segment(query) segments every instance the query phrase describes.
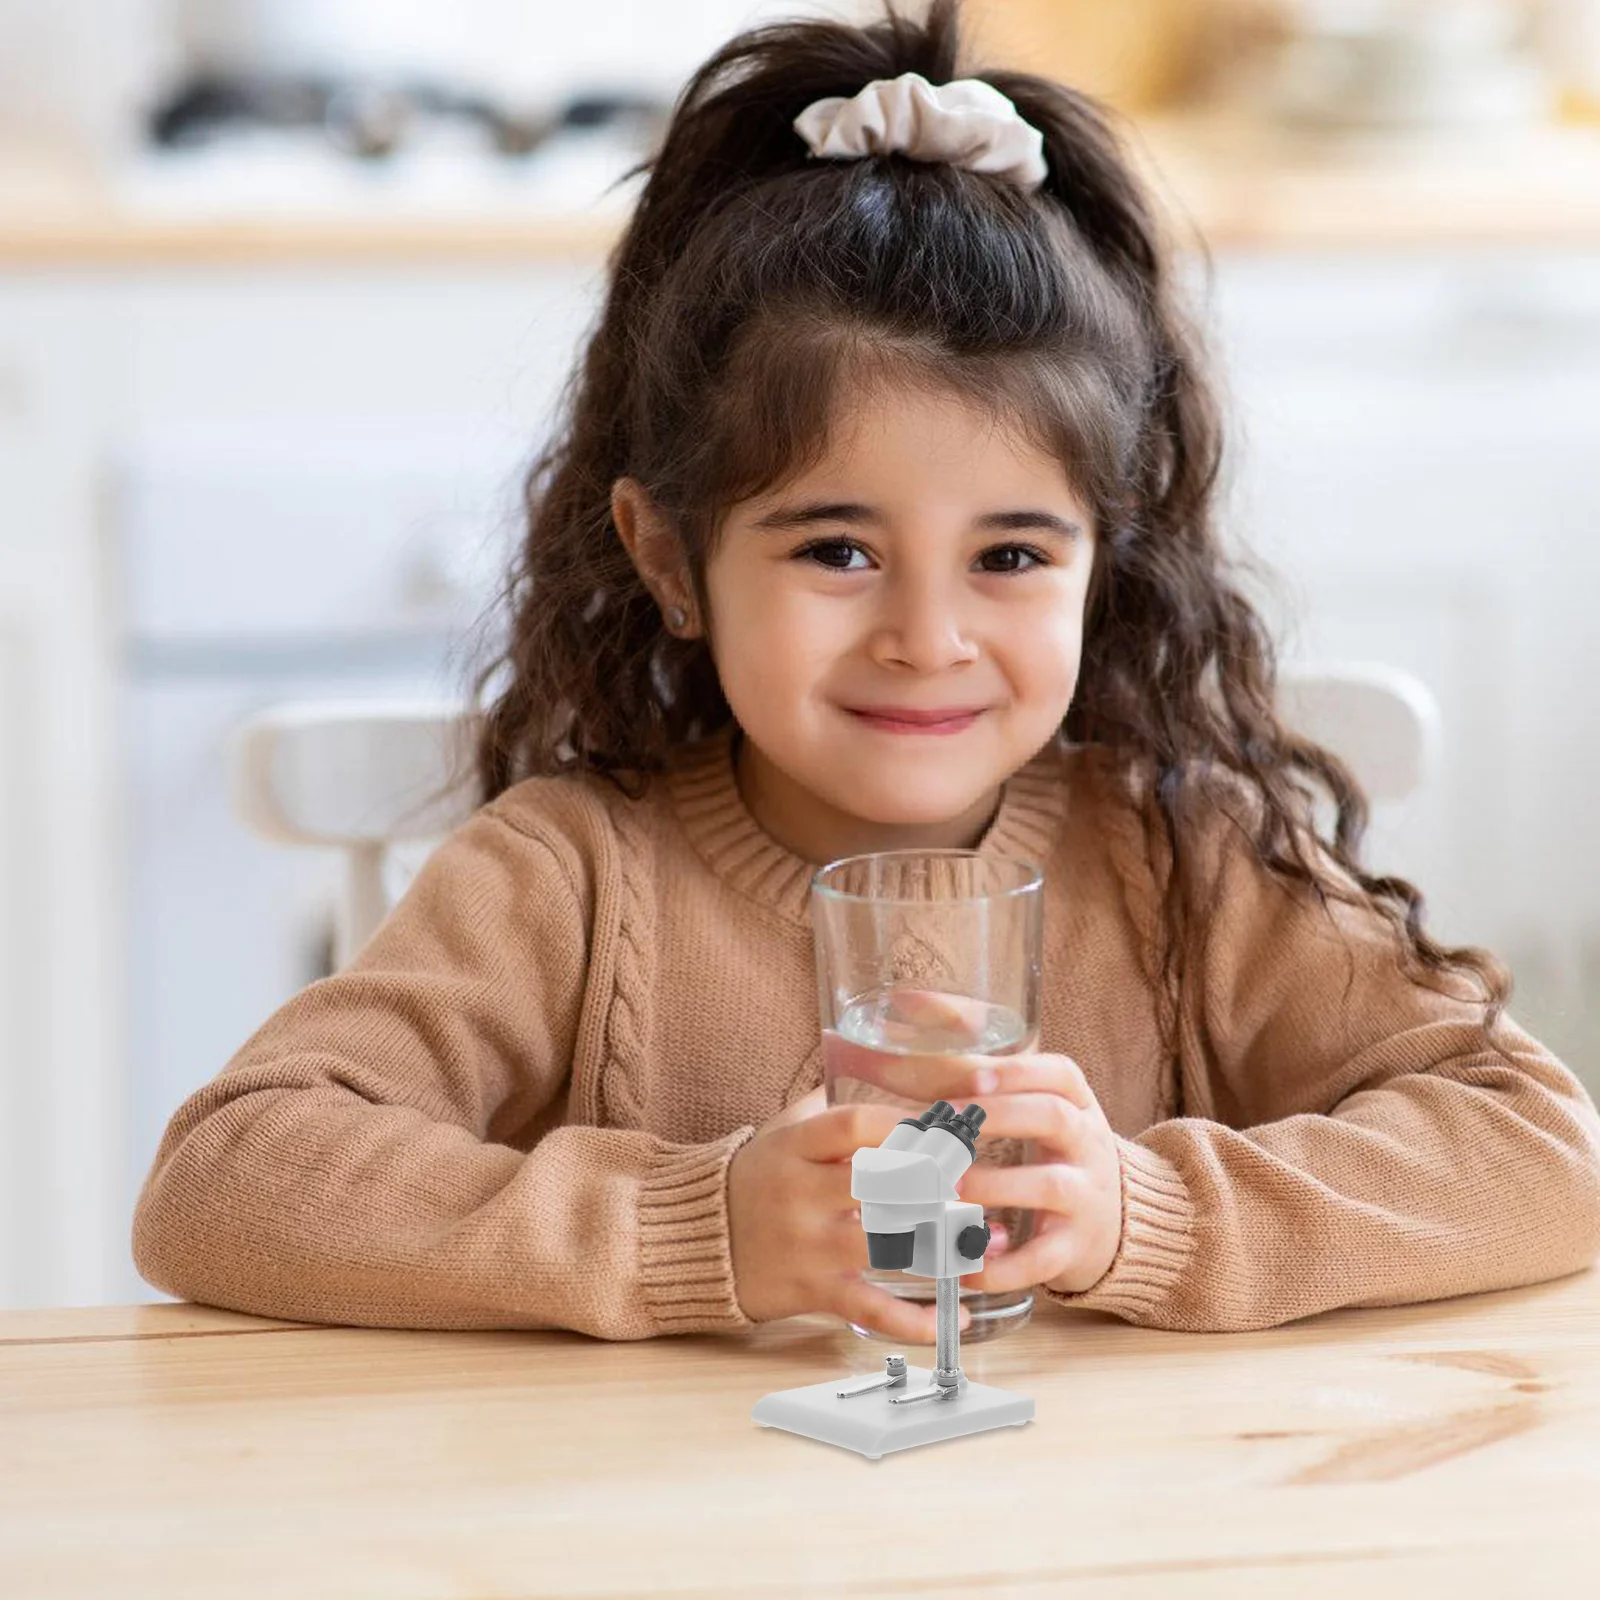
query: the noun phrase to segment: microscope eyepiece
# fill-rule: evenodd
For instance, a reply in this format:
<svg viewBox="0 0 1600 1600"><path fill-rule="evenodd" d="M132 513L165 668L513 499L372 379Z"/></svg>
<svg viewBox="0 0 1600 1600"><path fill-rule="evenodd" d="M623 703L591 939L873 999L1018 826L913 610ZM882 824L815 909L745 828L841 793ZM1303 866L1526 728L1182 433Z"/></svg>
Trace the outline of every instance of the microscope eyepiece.
<svg viewBox="0 0 1600 1600"><path fill-rule="evenodd" d="M902 1118L897 1127L910 1127L917 1136L937 1127L960 1140L975 1157L975 1139L986 1116L984 1109L976 1103L970 1103L959 1115L950 1101L938 1100L917 1118ZM891 1148L905 1147L891 1144Z"/></svg>
<svg viewBox="0 0 1600 1600"><path fill-rule="evenodd" d="M900 1124L914 1127L922 1131L939 1124L947 1117L954 1114L954 1107L949 1101L939 1100L916 1118L902 1118Z"/></svg>
<svg viewBox="0 0 1600 1600"><path fill-rule="evenodd" d="M957 1114L949 1102L939 1101L927 1115L942 1107L944 1111L929 1125L939 1128L961 1140L970 1154L975 1155L975 1138L987 1114L978 1103L970 1103L962 1113Z"/></svg>

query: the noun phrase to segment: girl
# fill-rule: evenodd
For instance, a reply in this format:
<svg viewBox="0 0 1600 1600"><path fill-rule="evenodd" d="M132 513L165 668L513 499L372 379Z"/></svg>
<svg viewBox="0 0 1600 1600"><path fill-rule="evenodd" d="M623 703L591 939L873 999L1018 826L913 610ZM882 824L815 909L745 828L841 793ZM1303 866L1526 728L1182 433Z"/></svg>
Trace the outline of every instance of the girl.
<svg viewBox="0 0 1600 1600"><path fill-rule="evenodd" d="M803 1311L830 1311L899 1340L933 1342L935 1313L861 1281L867 1246L849 1195L851 1152L886 1136L897 1110L823 1103L808 888L820 863L866 850L947 845L1040 863L1047 883L1041 1048L1030 1056L921 1062L925 1096L983 1100L987 1134L1034 1140L1035 1164L970 1169L964 1199L1038 1210L1036 1234L965 1280L1176 1330L1254 1330L1338 1306L1395 1304L1528 1283L1585 1268L1600 1250L1600 1120L1574 1075L1507 1015L1508 976L1490 954L1434 942L1416 888L1359 864L1367 805L1340 761L1279 725L1270 639L1227 572L1213 525L1219 419L1149 208L1094 105L1068 88L1014 71L962 76L955 0L936 0L925 21L771 25L733 39L687 84L611 267L607 300L570 389L562 428L529 477L527 538L509 585L509 645L480 676L479 810L438 848L352 965L291 997L173 1117L137 1205L132 1247L145 1278L174 1294L275 1317L413 1327L563 1327L610 1339L737 1328ZM1318 788L1335 806L1331 838L1316 829Z"/></svg>

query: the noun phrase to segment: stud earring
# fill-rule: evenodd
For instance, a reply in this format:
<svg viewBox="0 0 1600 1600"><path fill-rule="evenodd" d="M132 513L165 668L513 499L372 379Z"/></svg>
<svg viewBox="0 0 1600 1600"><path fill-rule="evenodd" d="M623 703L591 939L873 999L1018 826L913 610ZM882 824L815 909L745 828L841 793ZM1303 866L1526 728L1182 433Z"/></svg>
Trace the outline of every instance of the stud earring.
<svg viewBox="0 0 1600 1600"><path fill-rule="evenodd" d="M669 626L675 629L683 627L687 621L687 614L683 607L674 605L667 608L665 615Z"/></svg>

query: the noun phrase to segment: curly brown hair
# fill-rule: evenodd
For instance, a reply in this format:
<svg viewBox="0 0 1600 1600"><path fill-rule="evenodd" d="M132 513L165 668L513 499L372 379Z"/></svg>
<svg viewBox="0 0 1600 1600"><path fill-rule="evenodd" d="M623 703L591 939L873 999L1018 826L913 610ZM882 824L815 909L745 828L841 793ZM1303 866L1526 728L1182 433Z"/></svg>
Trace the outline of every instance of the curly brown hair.
<svg viewBox="0 0 1600 1600"><path fill-rule="evenodd" d="M525 478L526 536L496 604L508 615L502 642L472 680L473 705L482 709L475 777L485 803L521 778L589 770L637 796L677 747L731 720L707 640L670 634L611 518L614 481L635 478L672 522L706 629L714 628L703 577L726 509L817 460L841 383L888 374L940 386L1002 415L1061 462L1094 511L1097 531L1079 684L1061 731L1069 741L1104 744L1121 755L1176 870L1167 873L1168 983L1178 982L1180 948L1203 919L1204 894L1183 845L1192 827L1227 811L1268 867L1316 894L1382 913L1418 978L1464 969L1477 977L1494 1023L1510 992L1510 976L1488 951L1440 946L1422 928L1423 896L1404 878L1369 875L1358 861L1369 805L1346 765L1278 720L1274 641L1239 585L1213 528L1222 439L1221 412L1155 211L1120 149L1111 114L1083 93L1035 74L968 68L958 42L959 0L935 0L919 23L886 6L881 22L799 20L757 27L730 40L687 81L658 148L626 176L648 179L610 260L606 301L563 395L558 427ZM1036 193L950 165L915 162L897 154L848 161L814 160L792 125L805 106L911 70L936 83L977 75L1002 92L1042 135L1049 176ZM1318 785L1334 807L1330 839L1315 828Z"/></svg>

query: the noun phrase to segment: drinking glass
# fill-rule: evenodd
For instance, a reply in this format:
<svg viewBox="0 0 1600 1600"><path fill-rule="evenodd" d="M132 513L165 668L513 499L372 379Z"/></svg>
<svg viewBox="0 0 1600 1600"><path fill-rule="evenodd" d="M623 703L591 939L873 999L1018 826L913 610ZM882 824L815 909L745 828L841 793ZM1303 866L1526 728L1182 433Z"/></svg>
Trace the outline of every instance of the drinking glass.
<svg viewBox="0 0 1600 1600"><path fill-rule="evenodd" d="M814 874L810 901L818 978L827 1105L866 1101L892 1104L913 1117L947 1094L932 1071L923 1092L898 1058L952 1056L974 1052L1002 1056L1037 1049L1042 935L1043 873L1033 863L984 857L973 849L918 849L878 852L834 860ZM962 1287L959 1293L972 1318L964 1340L990 1339L1030 1320L1034 1297L1030 1288L990 1294ZM1034 1160L1033 1141L979 1133L973 1164L1015 1165ZM903 1299L932 1304L936 1281L893 1270L865 1268L863 1279ZM1013 1249L1030 1239L1036 1221L1033 1208L1002 1207L985 1210L986 1221L1004 1226ZM851 1321L850 1328L864 1338L884 1337Z"/></svg>

